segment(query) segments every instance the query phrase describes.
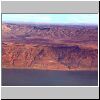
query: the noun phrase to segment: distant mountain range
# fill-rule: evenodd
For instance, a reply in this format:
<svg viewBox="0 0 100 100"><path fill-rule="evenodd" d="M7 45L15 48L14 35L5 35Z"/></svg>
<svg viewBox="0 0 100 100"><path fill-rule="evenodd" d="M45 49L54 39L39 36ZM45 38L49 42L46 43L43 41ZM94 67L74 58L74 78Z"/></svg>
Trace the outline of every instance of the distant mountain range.
<svg viewBox="0 0 100 100"><path fill-rule="evenodd" d="M3 23L2 26L2 67L5 68L30 68L34 69L53 70L97 70L98 68L98 28L97 26L93 26L71 25L49 25L29 24L17 24L7 23Z"/></svg>

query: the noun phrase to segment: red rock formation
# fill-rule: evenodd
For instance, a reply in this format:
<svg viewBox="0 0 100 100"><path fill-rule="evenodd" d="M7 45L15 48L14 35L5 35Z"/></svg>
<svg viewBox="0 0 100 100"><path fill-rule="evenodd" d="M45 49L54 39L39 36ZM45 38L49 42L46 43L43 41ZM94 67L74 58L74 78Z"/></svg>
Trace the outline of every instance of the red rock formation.
<svg viewBox="0 0 100 100"><path fill-rule="evenodd" d="M68 70L72 69L79 70L97 70L97 50L93 49L94 50L82 49L76 46L70 46L72 47L65 46L63 47L59 46L53 47L55 46L43 46L39 45L35 46L27 44L17 44L3 43L2 46L2 66L8 68L29 68L36 69L53 70Z"/></svg>
<svg viewBox="0 0 100 100"><path fill-rule="evenodd" d="M30 68L34 69L53 70L97 70L98 68L98 49L97 44L98 40L97 36L97 27L90 26L92 27L86 26L88 27L82 26L65 26L37 26L27 25L9 24L5 24L6 29L9 28L10 30L11 31L6 31L4 27L2 30L3 30L2 35L2 67L5 68ZM6 33L6 35L3 34ZM8 32L9 34L9 35L7 34Z"/></svg>
<svg viewBox="0 0 100 100"><path fill-rule="evenodd" d="M4 24L3 23L2 28L3 33L6 33L11 31L11 29Z"/></svg>

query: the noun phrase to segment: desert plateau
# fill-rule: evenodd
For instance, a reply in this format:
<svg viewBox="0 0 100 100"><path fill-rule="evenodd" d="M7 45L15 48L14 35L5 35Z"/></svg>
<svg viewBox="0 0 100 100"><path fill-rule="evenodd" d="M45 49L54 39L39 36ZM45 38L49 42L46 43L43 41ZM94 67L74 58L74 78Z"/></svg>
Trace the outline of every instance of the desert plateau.
<svg viewBox="0 0 100 100"><path fill-rule="evenodd" d="M7 23L3 23L2 26L2 67L5 68L21 68L28 69L26 68L33 69L53 70L97 70L98 68L98 28L99 27L90 25L92 26L72 25L51 25L45 24L47 25L42 24L38 25L39 24L17 24Z"/></svg>

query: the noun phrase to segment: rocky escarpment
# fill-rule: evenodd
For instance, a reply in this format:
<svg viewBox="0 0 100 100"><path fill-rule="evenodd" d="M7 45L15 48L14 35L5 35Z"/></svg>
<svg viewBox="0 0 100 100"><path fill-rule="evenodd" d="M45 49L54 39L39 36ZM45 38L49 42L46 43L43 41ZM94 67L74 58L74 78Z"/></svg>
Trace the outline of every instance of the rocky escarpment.
<svg viewBox="0 0 100 100"><path fill-rule="evenodd" d="M77 46L64 46L60 45L55 46L51 46L33 45L21 44L7 43L3 43L2 46L2 63L3 67L8 68L29 68L36 69L53 70L97 70L98 66L98 61L97 57L98 53L97 49L89 49L81 48Z"/></svg>
<svg viewBox="0 0 100 100"><path fill-rule="evenodd" d="M5 68L28 68L35 69L54 70L97 70L98 68L98 28L99 27L90 25L91 26L71 25L53 25L25 24L17 24L6 23L2 24L2 67Z"/></svg>

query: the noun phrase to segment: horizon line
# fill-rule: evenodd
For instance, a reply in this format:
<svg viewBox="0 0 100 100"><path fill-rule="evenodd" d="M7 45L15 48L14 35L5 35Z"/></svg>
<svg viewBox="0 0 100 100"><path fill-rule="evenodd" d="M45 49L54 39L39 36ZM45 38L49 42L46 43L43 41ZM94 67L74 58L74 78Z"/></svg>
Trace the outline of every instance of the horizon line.
<svg viewBox="0 0 100 100"><path fill-rule="evenodd" d="M88 25L93 26L98 26L98 24L94 24L93 22L93 24L89 23L76 23L78 24L74 23L51 23L47 22L49 23L37 22L10 22L2 21L2 24L32 24L30 25L34 24L32 25L36 24L39 25L37 24L44 25L79 25L82 26L80 25L84 26L82 25L90 26Z"/></svg>

